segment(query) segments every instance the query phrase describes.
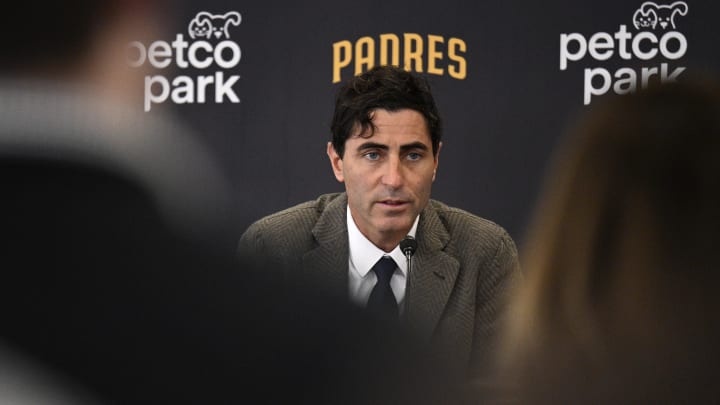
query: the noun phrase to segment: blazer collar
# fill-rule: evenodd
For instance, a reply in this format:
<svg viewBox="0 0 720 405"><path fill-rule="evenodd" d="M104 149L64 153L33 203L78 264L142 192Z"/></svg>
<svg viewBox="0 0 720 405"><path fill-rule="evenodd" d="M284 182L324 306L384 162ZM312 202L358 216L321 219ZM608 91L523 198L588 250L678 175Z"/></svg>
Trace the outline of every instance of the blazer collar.
<svg viewBox="0 0 720 405"><path fill-rule="evenodd" d="M454 286L459 271L460 265L457 259L445 252L445 248L450 240L450 235L447 229L440 219L431 200L421 214L417 232L418 249L412 259L412 267L409 272L407 291L406 323L421 338L430 338L444 310Z"/></svg>
<svg viewBox="0 0 720 405"><path fill-rule="evenodd" d="M329 201L322 211L312 231L313 236L318 246L303 255L303 268L306 275L305 279L314 284L314 288L320 288L321 292L326 293L333 297L340 297L347 298L348 290L348 236L346 224L346 215L347 197L344 192Z"/></svg>

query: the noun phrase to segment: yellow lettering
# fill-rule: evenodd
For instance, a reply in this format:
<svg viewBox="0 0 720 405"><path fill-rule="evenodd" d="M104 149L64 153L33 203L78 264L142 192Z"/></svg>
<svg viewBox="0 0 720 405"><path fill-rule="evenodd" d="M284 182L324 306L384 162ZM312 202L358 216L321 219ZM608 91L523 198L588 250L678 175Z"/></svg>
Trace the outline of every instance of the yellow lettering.
<svg viewBox="0 0 720 405"><path fill-rule="evenodd" d="M372 37L362 37L355 43L355 76L373 68L375 63L375 43ZM363 66L366 68L363 70Z"/></svg>
<svg viewBox="0 0 720 405"><path fill-rule="evenodd" d="M466 59L459 54L464 54L467 50L466 42L458 38L450 38L448 42L448 58L453 61L457 62L457 66L452 65L448 66L448 72L451 77L461 80L465 79L467 75L467 64Z"/></svg>
<svg viewBox="0 0 720 405"><path fill-rule="evenodd" d="M352 44L348 40L343 40L333 44L333 83L341 82L341 72L342 68L349 66L352 59Z"/></svg>
<svg viewBox="0 0 720 405"><path fill-rule="evenodd" d="M440 36L434 35L428 35L428 66L427 73L432 74L439 75L443 75L444 71L443 69L436 66L436 61L444 59L442 52L437 51L437 44L441 44L444 43L444 38Z"/></svg>
<svg viewBox="0 0 720 405"><path fill-rule="evenodd" d="M399 39L397 35L393 34L380 34L380 65L388 65L388 43L390 43L392 47L391 50L391 56L392 60L390 64L394 66L400 66L399 60L400 56L399 45Z"/></svg>
<svg viewBox="0 0 720 405"><path fill-rule="evenodd" d="M426 73L441 76L446 74L455 79L464 80L467 76L467 43L462 39L453 37L446 39L440 35L420 35L416 33L406 33L402 34L384 33L376 37L366 36L360 38L355 41L344 40L333 43L333 83L341 82L343 73L354 61L354 75L358 75L371 69L377 65L388 65L402 67L407 71L422 73L426 67Z"/></svg>
<svg viewBox="0 0 720 405"><path fill-rule="evenodd" d="M419 73L423 73L423 63L422 59L423 49L423 39L420 35L412 33L404 33L404 69L408 71L414 71ZM414 68L412 65L414 61Z"/></svg>

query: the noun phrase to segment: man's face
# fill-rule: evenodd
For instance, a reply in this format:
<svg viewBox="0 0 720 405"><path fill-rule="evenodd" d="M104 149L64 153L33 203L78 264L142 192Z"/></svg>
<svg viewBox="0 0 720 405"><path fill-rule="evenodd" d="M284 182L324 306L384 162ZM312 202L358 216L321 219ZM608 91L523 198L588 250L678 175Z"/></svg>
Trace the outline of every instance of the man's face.
<svg viewBox="0 0 720 405"><path fill-rule="evenodd" d="M327 150L337 180L345 183L349 206L354 220L360 230L367 238L380 247L390 241L395 244L407 234L417 216L428 203L438 163L439 147L437 154L433 155L431 139L424 117L417 111L406 109L391 112L379 109L373 112L372 121L376 128L372 137L361 137L359 132L352 135L346 140L344 156L339 156L329 142Z"/></svg>

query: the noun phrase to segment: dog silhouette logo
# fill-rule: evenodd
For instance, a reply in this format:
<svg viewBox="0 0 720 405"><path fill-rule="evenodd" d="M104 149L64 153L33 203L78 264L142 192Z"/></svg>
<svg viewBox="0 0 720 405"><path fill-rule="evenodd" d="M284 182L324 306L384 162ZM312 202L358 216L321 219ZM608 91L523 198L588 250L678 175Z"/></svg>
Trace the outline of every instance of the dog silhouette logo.
<svg viewBox="0 0 720 405"><path fill-rule="evenodd" d="M668 5L666 4L660 5L654 2L649 1L642 4L640 8L633 14L633 23L636 29L646 29L648 28L655 29L659 28L663 30L671 29L676 29L676 15L685 16L688 12L688 6L686 2L682 1L678 1Z"/></svg>
<svg viewBox="0 0 720 405"><path fill-rule="evenodd" d="M229 25L238 26L241 21L241 17L240 13L233 11L223 14L213 14L203 11L197 14L191 21L188 27L189 36L193 39L201 38L210 39L229 39L230 37L228 30Z"/></svg>

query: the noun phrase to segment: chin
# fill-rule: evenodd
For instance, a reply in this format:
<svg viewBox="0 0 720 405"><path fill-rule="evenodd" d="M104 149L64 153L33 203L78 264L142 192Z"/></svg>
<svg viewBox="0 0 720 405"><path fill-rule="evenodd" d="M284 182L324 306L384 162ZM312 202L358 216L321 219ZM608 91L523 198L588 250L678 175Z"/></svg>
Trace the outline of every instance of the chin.
<svg viewBox="0 0 720 405"><path fill-rule="evenodd" d="M381 224L378 224L377 228L383 233L394 233L402 231L407 232L411 228L413 224L414 219L413 217L413 221L409 221L403 218L403 220L393 221L385 221Z"/></svg>

